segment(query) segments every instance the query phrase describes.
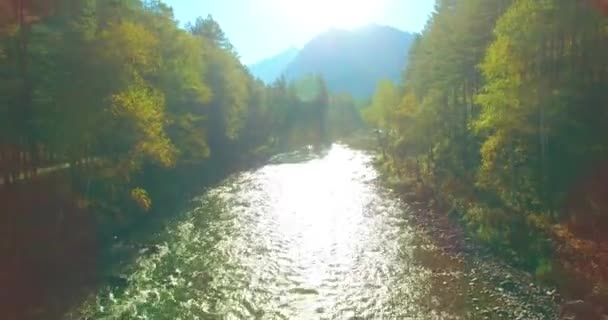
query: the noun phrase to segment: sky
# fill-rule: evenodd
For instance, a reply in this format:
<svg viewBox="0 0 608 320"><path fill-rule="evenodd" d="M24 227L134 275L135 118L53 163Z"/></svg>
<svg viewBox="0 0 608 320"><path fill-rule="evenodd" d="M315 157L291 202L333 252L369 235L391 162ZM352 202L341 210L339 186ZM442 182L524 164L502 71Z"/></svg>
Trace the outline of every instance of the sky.
<svg viewBox="0 0 608 320"><path fill-rule="evenodd" d="M205 17L210 13L219 23L245 64L251 64L280 53L291 47L301 47L318 34L331 28L351 29L373 23L392 26L404 31L417 32L422 30L434 7L434 0L163 0L173 8L176 19L183 25L199 16Z"/></svg>

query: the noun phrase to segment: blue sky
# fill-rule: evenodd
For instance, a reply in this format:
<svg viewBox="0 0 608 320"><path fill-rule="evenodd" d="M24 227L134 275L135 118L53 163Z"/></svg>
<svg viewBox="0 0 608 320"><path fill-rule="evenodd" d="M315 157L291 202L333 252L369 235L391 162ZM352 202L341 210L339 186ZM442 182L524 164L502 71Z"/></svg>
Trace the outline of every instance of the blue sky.
<svg viewBox="0 0 608 320"><path fill-rule="evenodd" d="M200 16L205 17L210 13L218 21L246 64L253 63L281 52L292 46L300 47L316 35L332 27L348 29L372 23L392 26L405 31L416 32L421 31L434 7L434 0L163 0L174 8L175 17L183 24Z"/></svg>

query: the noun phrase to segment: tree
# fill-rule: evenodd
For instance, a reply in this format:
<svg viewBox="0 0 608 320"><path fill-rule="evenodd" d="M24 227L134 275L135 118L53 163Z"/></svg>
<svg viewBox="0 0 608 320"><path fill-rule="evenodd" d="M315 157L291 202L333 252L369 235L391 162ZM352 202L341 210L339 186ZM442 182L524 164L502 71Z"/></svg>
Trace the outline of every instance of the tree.
<svg viewBox="0 0 608 320"><path fill-rule="evenodd" d="M212 15L209 15L205 18L200 17L195 21L194 25L188 25L187 28L193 34L204 38L211 42L215 46L232 54L237 55L234 51L234 47L227 38L224 32L218 23L213 19Z"/></svg>
<svg viewBox="0 0 608 320"><path fill-rule="evenodd" d="M372 99L371 105L366 108L363 114L365 119L371 124L382 129L391 130L393 112L398 104L399 103L400 93L391 80L385 80L380 82Z"/></svg>

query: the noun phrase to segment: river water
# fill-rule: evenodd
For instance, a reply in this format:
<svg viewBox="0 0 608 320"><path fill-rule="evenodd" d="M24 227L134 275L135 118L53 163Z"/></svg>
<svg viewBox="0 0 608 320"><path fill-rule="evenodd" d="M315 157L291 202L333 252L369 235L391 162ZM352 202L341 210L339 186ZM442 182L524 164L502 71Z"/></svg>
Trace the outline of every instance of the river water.
<svg viewBox="0 0 608 320"><path fill-rule="evenodd" d="M259 169L234 175L194 200L191 209L159 233L151 236L149 247L141 250L136 260L121 271L128 280L121 288L107 286L92 297L79 312L79 317L93 319L494 319L555 319L556 307L544 289L530 283L530 278L488 259L450 255L437 247L429 236L410 222L410 217L417 212L380 183L370 154L337 144L322 153L302 152L275 157L271 163Z"/></svg>

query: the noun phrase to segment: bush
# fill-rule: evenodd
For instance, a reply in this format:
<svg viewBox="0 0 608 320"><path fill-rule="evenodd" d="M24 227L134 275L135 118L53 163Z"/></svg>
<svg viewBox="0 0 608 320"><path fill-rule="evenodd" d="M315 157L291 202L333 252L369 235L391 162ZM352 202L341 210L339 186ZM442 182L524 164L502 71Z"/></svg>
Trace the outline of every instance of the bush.
<svg viewBox="0 0 608 320"><path fill-rule="evenodd" d="M147 212L151 209L152 203L152 202L148 194L145 189L139 188L135 188L131 190L130 194L131 198L139 207L141 209L145 212Z"/></svg>

